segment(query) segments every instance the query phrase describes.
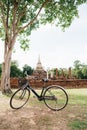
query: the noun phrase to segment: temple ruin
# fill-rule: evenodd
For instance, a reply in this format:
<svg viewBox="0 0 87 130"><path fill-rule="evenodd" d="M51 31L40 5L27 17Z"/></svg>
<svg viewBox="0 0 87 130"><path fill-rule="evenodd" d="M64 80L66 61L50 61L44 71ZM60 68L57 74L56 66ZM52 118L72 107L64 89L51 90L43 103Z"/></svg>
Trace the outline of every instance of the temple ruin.
<svg viewBox="0 0 87 130"><path fill-rule="evenodd" d="M45 78L47 77L47 73L42 66L42 64L40 60L40 56L39 54L38 61L36 67L37 68L33 71L33 75L36 79L40 79Z"/></svg>

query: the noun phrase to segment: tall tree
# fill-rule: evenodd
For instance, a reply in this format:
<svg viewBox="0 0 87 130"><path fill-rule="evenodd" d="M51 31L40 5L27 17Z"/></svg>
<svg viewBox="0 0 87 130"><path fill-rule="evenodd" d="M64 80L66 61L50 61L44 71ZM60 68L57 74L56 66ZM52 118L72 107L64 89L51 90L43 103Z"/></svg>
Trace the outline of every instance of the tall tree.
<svg viewBox="0 0 87 130"><path fill-rule="evenodd" d="M23 68L23 74L24 76L28 75L32 75L33 71L33 68L29 66L26 64L25 64Z"/></svg>
<svg viewBox="0 0 87 130"><path fill-rule="evenodd" d="M72 22L75 16L78 16L78 6L86 2L87 2L87 0L0 0L0 17L1 15L0 24L0 37L5 41L4 44L4 60L2 68L1 89L2 88L3 93L9 92L9 93L11 92L10 85L10 68L12 52L14 45L16 42L17 37L20 35L22 37L19 39L23 40L21 42L21 47L25 49L24 50L28 47L28 39L26 39L26 36L30 35L32 30L38 28L40 24L53 23L56 25L59 25L64 28L69 26Z"/></svg>
<svg viewBox="0 0 87 130"><path fill-rule="evenodd" d="M14 61L12 62L11 63L10 71L11 69L10 73L10 77L23 77L23 72L18 68L18 64L17 61Z"/></svg>

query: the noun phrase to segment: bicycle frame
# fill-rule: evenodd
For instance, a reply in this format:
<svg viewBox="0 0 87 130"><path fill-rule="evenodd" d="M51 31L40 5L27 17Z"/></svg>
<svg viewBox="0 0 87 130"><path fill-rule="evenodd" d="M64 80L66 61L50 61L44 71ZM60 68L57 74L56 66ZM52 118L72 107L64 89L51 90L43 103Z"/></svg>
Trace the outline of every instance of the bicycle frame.
<svg viewBox="0 0 87 130"><path fill-rule="evenodd" d="M44 94L45 87L42 88L40 95L30 86L30 85L30 84L27 85L27 89L32 91L38 99L40 101L44 99L43 96L43 92Z"/></svg>

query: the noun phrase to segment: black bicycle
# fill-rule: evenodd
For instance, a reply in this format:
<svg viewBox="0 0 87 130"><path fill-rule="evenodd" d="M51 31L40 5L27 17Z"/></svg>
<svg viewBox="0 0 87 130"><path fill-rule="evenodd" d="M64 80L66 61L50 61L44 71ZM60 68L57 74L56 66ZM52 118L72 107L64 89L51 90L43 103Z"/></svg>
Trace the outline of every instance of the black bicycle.
<svg viewBox="0 0 87 130"><path fill-rule="evenodd" d="M47 87L45 87L45 84L41 91L40 96L30 85L28 80L25 84L16 91L15 91L10 100L10 105L12 109L18 109L24 106L28 101L30 96L30 92L32 91L39 101L44 101L44 102L49 109L56 111L58 111L64 108L65 108L68 103L68 95L64 88L60 86L56 85L52 85ZM45 83L49 80L47 79L43 79L43 82Z"/></svg>

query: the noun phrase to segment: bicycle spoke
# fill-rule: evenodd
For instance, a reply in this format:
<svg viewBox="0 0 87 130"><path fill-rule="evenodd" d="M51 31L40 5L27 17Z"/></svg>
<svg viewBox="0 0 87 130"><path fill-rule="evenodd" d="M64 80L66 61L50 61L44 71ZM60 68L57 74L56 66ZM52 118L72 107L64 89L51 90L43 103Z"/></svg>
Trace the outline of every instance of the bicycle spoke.
<svg viewBox="0 0 87 130"><path fill-rule="evenodd" d="M55 110L60 110L64 108L67 104L68 100L68 96L64 89L60 87L55 85L56 86L51 86L48 88L47 89L44 94L44 97L49 97L49 101L48 98L44 98L44 101L48 108L49 107L51 109L57 111Z"/></svg>
<svg viewBox="0 0 87 130"><path fill-rule="evenodd" d="M22 90L24 89L20 89L16 91L12 96L10 100L10 106L14 109L18 109L22 107L26 104L28 100L30 95L30 91L26 89Z"/></svg>

